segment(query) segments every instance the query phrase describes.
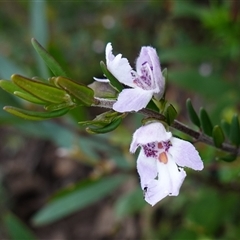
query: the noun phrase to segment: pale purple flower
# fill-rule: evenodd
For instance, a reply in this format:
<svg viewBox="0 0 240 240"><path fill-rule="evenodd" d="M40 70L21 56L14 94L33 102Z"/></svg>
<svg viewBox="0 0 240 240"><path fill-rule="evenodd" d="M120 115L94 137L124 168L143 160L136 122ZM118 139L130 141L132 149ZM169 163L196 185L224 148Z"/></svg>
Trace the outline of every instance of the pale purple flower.
<svg viewBox="0 0 240 240"><path fill-rule="evenodd" d="M186 141L173 137L171 132L167 132L164 127L160 122L154 122L143 126L136 130L133 135L133 139L130 148L130 150L133 154L139 146L141 149L137 161L137 169L140 176L141 186L144 192L144 197L147 202L153 206L154 205L168 195L173 196L178 196L180 188L186 176L186 173L182 167L188 167L197 170L203 170L203 163L197 151L193 145Z"/></svg>
<svg viewBox="0 0 240 240"><path fill-rule="evenodd" d="M163 76L162 76L159 59L155 49L151 47L142 47L139 56L136 61L136 71L133 70L126 58L122 58L121 54L114 56L112 52L112 46L109 42L106 47L106 64L109 71L115 76L117 80L130 88L123 89L121 93L120 93L116 102L113 106L113 110L120 112L138 111L146 107L149 102L153 96L159 100L163 95L165 88L165 80Z"/></svg>

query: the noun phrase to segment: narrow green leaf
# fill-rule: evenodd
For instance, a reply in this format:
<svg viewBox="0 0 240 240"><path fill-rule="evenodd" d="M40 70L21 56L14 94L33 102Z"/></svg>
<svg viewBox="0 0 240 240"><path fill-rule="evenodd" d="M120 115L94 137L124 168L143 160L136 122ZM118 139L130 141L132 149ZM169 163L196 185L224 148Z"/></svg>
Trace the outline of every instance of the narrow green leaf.
<svg viewBox="0 0 240 240"><path fill-rule="evenodd" d="M218 125L217 125L215 126L214 126L212 135L213 137L214 142L215 146L219 148L221 147L223 142L224 142L225 138L222 128Z"/></svg>
<svg viewBox="0 0 240 240"><path fill-rule="evenodd" d="M189 117L193 124L194 124L200 128L201 126L200 120L196 112L193 107L190 99L187 99L186 103L186 107L189 115Z"/></svg>
<svg viewBox="0 0 240 240"><path fill-rule="evenodd" d="M7 80L0 80L0 87L4 90L9 93L14 94L15 91L19 91L23 90L12 82L13 81Z"/></svg>
<svg viewBox="0 0 240 240"><path fill-rule="evenodd" d="M56 103L69 102L70 100L70 96L63 90L47 84L31 79L24 77L20 75L15 74L11 76L12 81L21 88L40 99L47 102Z"/></svg>
<svg viewBox="0 0 240 240"><path fill-rule="evenodd" d="M238 115L234 115L231 122L230 129L230 140L234 145L239 146L240 144L240 127L239 122Z"/></svg>
<svg viewBox="0 0 240 240"><path fill-rule="evenodd" d="M202 129L205 134L209 136L212 136L213 126L209 117L208 114L204 108L200 108L200 118Z"/></svg>
<svg viewBox="0 0 240 240"><path fill-rule="evenodd" d="M66 77L66 73L65 72L55 59L39 44L36 39L32 38L32 40L31 41L33 46L37 52L42 58L46 64L48 66L55 76L62 76Z"/></svg>
<svg viewBox="0 0 240 240"><path fill-rule="evenodd" d="M162 72L162 74L164 78L165 82L165 86L164 93L162 99L164 99L165 101L166 90L168 79L168 73L167 68L164 68Z"/></svg>
<svg viewBox="0 0 240 240"><path fill-rule="evenodd" d="M177 112L175 108L174 108L172 104L170 104L167 108L165 112L165 114L166 120L169 126L171 125L177 116Z"/></svg>
<svg viewBox="0 0 240 240"><path fill-rule="evenodd" d="M33 223L38 226L54 222L75 212L98 201L114 191L117 187L125 181L127 175L117 175L105 177L99 180L94 181L90 181L76 188L71 188L73 189L63 194L60 194L56 197L50 200L50 202L44 207L35 215L33 219Z"/></svg>
<svg viewBox="0 0 240 240"><path fill-rule="evenodd" d="M53 104L45 105L44 108L48 111L50 112L58 110L65 108L69 108L73 109L71 108L76 107L76 106L77 105L72 102L66 102L58 104Z"/></svg>
<svg viewBox="0 0 240 240"><path fill-rule="evenodd" d="M0 87L7 92L15 95L23 99L33 103L40 104L44 104L47 103L35 97L19 87L12 82L13 81L7 80L0 80Z"/></svg>
<svg viewBox="0 0 240 240"><path fill-rule="evenodd" d="M41 100L42 99L37 98L32 95L31 95L28 93L16 91L15 90L14 95L16 95L18 97L23 99L32 103L43 105L47 103L46 102Z"/></svg>
<svg viewBox="0 0 240 240"><path fill-rule="evenodd" d="M64 77L58 77L55 79L55 83L70 94L71 95L78 99L82 103L87 106L91 106L95 101L94 100L94 91L90 88L82 84L76 82Z"/></svg>
<svg viewBox="0 0 240 240"><path fill-rule="evenodd" d="M53 118L59 117L66 114L69 110L69 108L66 108L51 112L37 112L25 110L23 109L10 106L5 106L3 109L9 113L22 118L29 120L45 120Z"/></svg>
<svg viewBox="0 0 240 240"><path fill-rule="evenodd" d="M9 212L1 216L4 224L7 230L9 236L11 240L18 240L22 239L27 240L32 240L37 239L29 228L19 219L14 215L11 213Z"/></svg>
<svg viewBox="0 0 240 240"><path fill-rule="evenodd" d="M115 89L120 92L123 90L123 86L112 74L107 68L104 62L102 60L100 63L100 66L103 72L106 77L110 82L110 83L113 87Z"/></svg>
<svg viewBox="0 0 240 240"><path fill-rule="evenodd" d="M45 46L46 46L49 40L49 29L48 25L47 2L45 1L29 1L28 10L29 8L29 16L30 34L39 41ZM49 70L45 63L42 60L40 56L36 52L36 57L37 69L38 69L41 76L45 77L49 76Z"/></svg>
<svg viewBox="0 0 240 240"><path fill-rule="evenodd" d="M86 128L86 130L88 133L97 134L101 134L110 132L114 130L121 124L122 120L122 118L118 118L114 120L111 123L106 125L107 126L101 127L99 128L95 126L93 127L90 126Z"/></svg>

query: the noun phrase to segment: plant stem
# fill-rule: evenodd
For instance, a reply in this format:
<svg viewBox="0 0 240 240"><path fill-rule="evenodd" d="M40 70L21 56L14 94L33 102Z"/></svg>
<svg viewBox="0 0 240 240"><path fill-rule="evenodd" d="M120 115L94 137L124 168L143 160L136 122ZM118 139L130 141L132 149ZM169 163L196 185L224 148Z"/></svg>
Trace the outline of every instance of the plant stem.
<svg viewBox="0 0 240 240"><path fill-rule="evenodd" d="M196 131L190 128L177 120L174 120L174 121L170 127L171 127L180 131L188 135L194 139L199 142L202 142L212 146L216 147L212 138L206 135L201 132ZM161 114L150 109L143 109L138 112L147 117L154 118L158 120L165 121L165 116ZM234 146L228 143L223 143L220 149L220 150L236 155L240 155L240 149L238 149ZM116 101L112 100L97 98L98 102L98 104L93 106L106 108L111 109L112 109L113 105Z"/></svg>

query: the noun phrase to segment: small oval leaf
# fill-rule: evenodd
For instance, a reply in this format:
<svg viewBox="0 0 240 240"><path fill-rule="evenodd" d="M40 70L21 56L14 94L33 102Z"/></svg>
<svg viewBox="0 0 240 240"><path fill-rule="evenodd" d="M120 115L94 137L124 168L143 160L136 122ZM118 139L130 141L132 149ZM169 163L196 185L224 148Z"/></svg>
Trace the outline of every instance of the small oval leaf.
<svg viewBox="0 0 240 240"><path fill-rule="evenodd" d="M209 117L208 114L204 108L201 108L200 111L200 118L202 129L205 134L209 136L212 136L213 126Z"/></svg>
<svg viewBox="0 0 240 240"><path fill-rule="evenodd" d="M86 128L86 130L88 133L97 134L101 134L110 132L114 130L121 124L122 120L122 118L118 118L114 120L109 124L105 126L100 128L94 127L90 127L90 126Z"/></svg>
<svg viewBox="0 0 240 240"><path fill-rule="evenodd" d="M232 161L236 160L237 156L232 154L228 154L225 156L221 157L217 157L217 160L222 160L228 162L234 162Z"/></svg>
<svg viewBox="0 0 240 240"><path fill-rule="evenodd" d="M170 104L167 108L165 112L165 114L166 120L169 126L171 125L177 116L177 112L175 108L174 108L172 104Z"/></svg>
<svg viewBox="0 0 240 240"><path fill-rule="evenodd" d="M225 139L224 134L222 129L219 125L215 125L217 126L214 126L212 135L213 137L214 143L216 147L220 148Z"/></svg>
<svg viewBox="0 0 240 240"><path fill-rule="evenodd" d="M231 122L230 129L230 140L234 145L239 146L240 144L240 127L239 122L238 115L234 115Z"/></svg>
<svg viewBox="0 0 240 240"><path fill-rule="evenodd" d="M189 117L192 123L196 125L196 126L200 128L201 126L200 120L196 112L193 107L190 99L187 99L186 103L186 107L188 112Z"/></svg>
<svg viewBox="0 0 240 240"><path fill-rule="evenodd" d="M221 120L221 126L226 137L229 138L230 138L230 125L227 121L223 120Z"/></svg>

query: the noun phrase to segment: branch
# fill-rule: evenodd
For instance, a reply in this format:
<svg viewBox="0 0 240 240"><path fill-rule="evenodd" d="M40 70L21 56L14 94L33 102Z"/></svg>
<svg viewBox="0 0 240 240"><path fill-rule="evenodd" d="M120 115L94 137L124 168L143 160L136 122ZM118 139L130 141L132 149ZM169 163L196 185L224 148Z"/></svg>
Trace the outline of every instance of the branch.
<svg viewBox="0 0 240 240"><path fill-rule="evenodd" d="M176 120L175 119L173 123L172 123L171 127L180 131L188 135L194 139L199 142L202 142L212 146L216 147L212 138L206 135L201 132L196 131L192 129L180 122ZM166 120L165 116L152 110L146 108L141 110L137 113L140 113L147 117L149 117L154 118L158 120L164 121ZM111 109L112 109L113 105L116 101L117 100L110 100L106 99L96 98L98 102L98 104L93 106L106 108ZM238 149L234 146L230 144L226 143L223 143L221 147L222 148L217 148L219 149L232 154L236 155L240 155L240 149Z"/></svg>

